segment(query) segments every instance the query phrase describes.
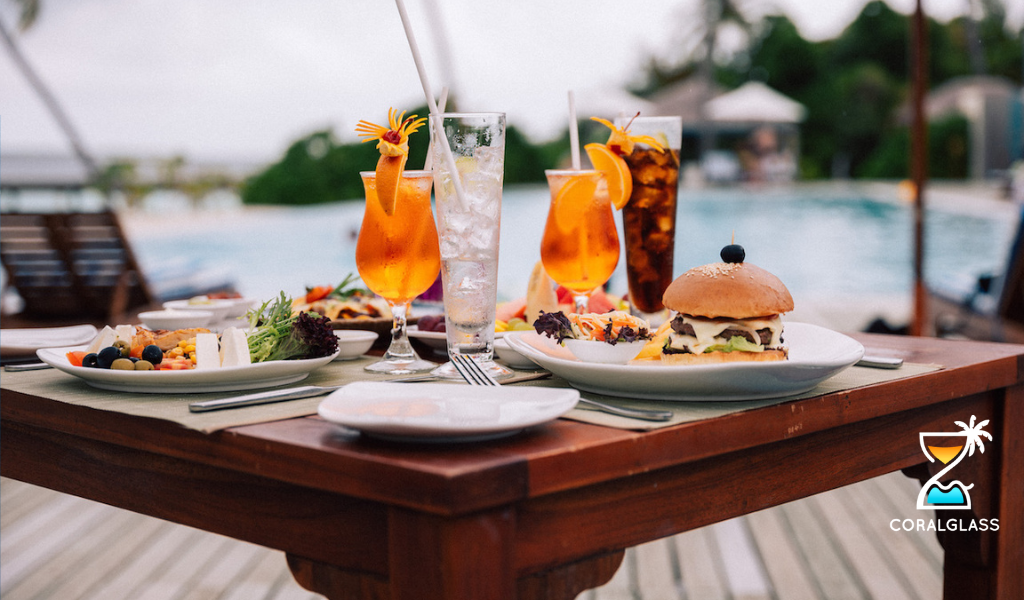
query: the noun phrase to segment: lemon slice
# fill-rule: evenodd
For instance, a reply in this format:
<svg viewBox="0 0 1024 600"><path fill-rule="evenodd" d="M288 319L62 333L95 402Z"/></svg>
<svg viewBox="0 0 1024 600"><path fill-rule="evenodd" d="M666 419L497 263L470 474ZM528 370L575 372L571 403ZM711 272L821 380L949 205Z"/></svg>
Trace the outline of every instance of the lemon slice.
<svg viewBox="0 0 1024 600"><path fill-rule="evenodd" d="M616 209L622 209L629 200L632 193L632 178L627 165L623 158L608 149L606 145L598 143L587 144L584 148L595 169L603 173L607 182L610 200Z"/></svg>
<svg viewBox="0 0 1024 600"><path fill-rule="evenodd" d="M381 156L376 167L376 189L379 203L386 215L390 217L394 214L401 177L407 158L406 154L398 156Z"/></svg>

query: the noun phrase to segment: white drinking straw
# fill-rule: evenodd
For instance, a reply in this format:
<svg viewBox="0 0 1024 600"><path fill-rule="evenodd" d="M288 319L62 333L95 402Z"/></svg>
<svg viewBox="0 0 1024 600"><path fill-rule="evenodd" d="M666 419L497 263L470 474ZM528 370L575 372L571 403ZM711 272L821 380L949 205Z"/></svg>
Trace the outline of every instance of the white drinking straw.
<svg viewBox="0 0 1024 600"><path fill-rule="evenodd" d="M423 169L428 171L432 169L434 150L433 138L432 135L428 145L427 153ZM446 105L448 93L448 87L446 86L442 88L441 96L438 102L438 110L443 113Z"/></svg>
<svg viewBox="0 0 1024 600"><path fill-rule="evenodd" d="M431 115L436 116L441 114L435 101L419 52L403 0L395 0L412 54ZM461 206L464 211L469 211L469 206L462 188L460 179L454 157L446 137L442 131L440 136L443 141L442 150L446 164L451 174L452 183Z"/></svg>
<svg viewBox="0 0 1024 600"><path fill-rule="evenodd" d="M570 129L569 127L571 149L572 167L575 170L581 170L581 162L579 148L579 134L576 110L574 92L571 90L568 91L568 98L570 117Z"/></svg>

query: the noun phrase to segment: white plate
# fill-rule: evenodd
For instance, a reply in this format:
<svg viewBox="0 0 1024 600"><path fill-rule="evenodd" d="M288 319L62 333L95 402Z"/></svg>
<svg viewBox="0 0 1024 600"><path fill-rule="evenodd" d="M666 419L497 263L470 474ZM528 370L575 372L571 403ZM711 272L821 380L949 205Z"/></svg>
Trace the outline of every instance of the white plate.
<svg viewBox="0 0 1024 600"><path fill-rule="evenodd" d="M378 338L377 332L357 330L334 330L334 334L338 339L339 352L336 356L335 360L351 360L359 357L369 351L373 344Z"/></svg>
<svg viewBox="0 0 1024 600"><path fill-rule="evenodd" d="M210 324L214 314L210 311L196 310L190 310L164 309L166 310L141 312L138 317L144 326L152 330L172 330L205 327Z"/></svg>
<svg viewBox="0 0 1024 600"><path fill-rule="evenodd" d="M88 344L96 335L98 330L95 326L86 324L74 326L37 328L11 329L0 329L0 348L4 356L11 355L30 355L42 348Z"/></svg>
<svg viewBox="0 0 1024 600"><path fill-rule="evenodd" d="M436 332L420 331L416 325L407 327L407 333L409 337L421 340L427 345L436 350L447 351L447 341L446 332ZM495 339L500 339L508 332L495 332Z"/></svg>
<svg viewBox="0 0 1024 600"><path fill-rule="evenodd" d="M193 303L189 300L176 300L164 302L162 306L166 309L185 311L189 310L196 311L205 311L214 313L210 323L217 323L228 318L229 314L237 311L235 301L227 299L212 299L203 302Z"/></svg>
<svg viewBox="0 0 1024 600"><path fill-rule="evenodd" d="M494 350L497 360L506 364L515 369L539 369L537 364L516 350L512 349L505 339L496 339L494 345Z"/></svg>
<svg viewBox="0 0 1024 600"><path fill-rule="evenodd" d="M730 401L772 398L800 394L857 362L863 355L864 349L860 343L844 335L815 325L787 322L784 329L784 339L789 349L789 359L784 361L723 363L704 365L615 365L581 362L566 349L557 345L552 339L533 332L515 332L504 338L512 347L553 373L566 379L577 389L616 396L647 399L686 401Z"/></svg>
<svg viewBox="0 0 1024 600"><path fill-rule="evenodd" d="M142 393L194 393L232 391L265 388L297 382L307 377L311 371L332 361L335 355L313 359L299 360L271 361L244 366L202 370L128 371L71 366L65 355L68 351L85 350L84 346L37 350L37 354L42 361L61 371L82 379L95 388L118 391Z"/></svg>
<svg viewBox="0 0 1024 600"><path fill-rule="evenodd" d="M473 386L458 384L411 384L380 382L354 382L332 393L319 404L319 415L326 420L381 438L405 441L430 442L464 442L498 438L514 434L526 428L551 421L571 410L579 399L578 391L565 388L513 388Z"/></svg>

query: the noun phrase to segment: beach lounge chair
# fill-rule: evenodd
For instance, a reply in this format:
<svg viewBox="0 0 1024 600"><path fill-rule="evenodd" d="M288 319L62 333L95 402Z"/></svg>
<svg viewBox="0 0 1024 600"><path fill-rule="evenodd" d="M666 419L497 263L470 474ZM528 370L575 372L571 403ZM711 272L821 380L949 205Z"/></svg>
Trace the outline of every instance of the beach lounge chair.
<svg viewBox="0 0 1024 600"><path fill-rule="evenodd" d="M979 277L974 290L963 298L953 298L937 293L931 294L930 313L934 315L935 333L940 337L960 336L975 339L1024 343L1024 215L1022 215L1015 238L1011 246L1005 273L996 276L986 275Z"/></svg>
<svg viewBox="0 0 1024 600"><path fill-rule="evenodd" d="M117 322L118 318L135 308L154 304L155 300L137 263L116 216L112 211L94 213L4 214L0 220L0 257L7 276L7 284L15 289L24 302L24 309L14 317L36 321L100 321Z"/></svg>

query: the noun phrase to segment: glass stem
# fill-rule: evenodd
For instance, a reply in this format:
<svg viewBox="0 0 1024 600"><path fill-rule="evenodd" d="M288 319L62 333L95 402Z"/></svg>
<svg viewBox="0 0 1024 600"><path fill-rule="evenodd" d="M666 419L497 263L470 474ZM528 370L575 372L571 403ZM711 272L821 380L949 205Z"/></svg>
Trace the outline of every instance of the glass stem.
<svg viewBox="0 0 1024 600"><path fill-rule="evenodd" d="M589 294L573 294L574 305L574 309L577 314L583 314L587 312L588 303L589 299Z"/></svg>
<svg viewBox="0 0 1024 600"><path fill-rule="evenodd" d="M406 329L408 303L390 303L391 308L393 315L393 327L391 331L391 341L389 347L384 356L384 360L415 360L417 357L409 341Z"/></svg>

